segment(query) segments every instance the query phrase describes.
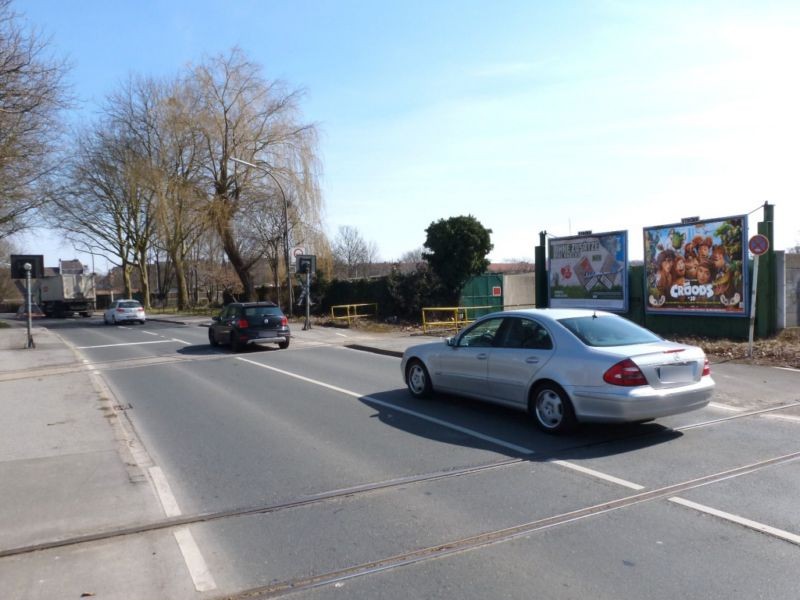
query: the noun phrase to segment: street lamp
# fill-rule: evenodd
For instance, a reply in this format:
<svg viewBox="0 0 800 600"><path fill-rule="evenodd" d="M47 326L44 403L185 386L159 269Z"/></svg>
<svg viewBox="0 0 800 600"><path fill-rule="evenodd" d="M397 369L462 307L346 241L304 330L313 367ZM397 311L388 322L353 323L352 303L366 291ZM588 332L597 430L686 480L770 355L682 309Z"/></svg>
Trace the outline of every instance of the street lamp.
<svg viewBox="0 0 800 600"><path fill-rule="evenodd" d="M289 309L289 314L293 316L293 297L292 284L289 259L289 239L288 216L288 202L284 190L279 181L270 170L260 165L256 164L234 157L230 157L231 160L237 163L260 170L271 178L275 182L279 189L283 200L284 248L284 257L286 269L286 280L288 293Z"/></svg>

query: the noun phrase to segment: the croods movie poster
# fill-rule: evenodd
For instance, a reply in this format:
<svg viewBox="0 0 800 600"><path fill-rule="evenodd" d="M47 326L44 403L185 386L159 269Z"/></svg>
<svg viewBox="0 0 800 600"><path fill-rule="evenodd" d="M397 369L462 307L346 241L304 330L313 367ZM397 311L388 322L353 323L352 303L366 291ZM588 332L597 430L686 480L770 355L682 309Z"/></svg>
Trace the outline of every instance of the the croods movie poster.
<svg viewBox="0 0 800 600"><path fill-rule="evenodd" d="M549 241L549 306L554 307L591 308L618 311L626 311L628 306L627 269L627 231L606 233L588 234L562 238L554 238Z"/></svg>
<svg viewBox="0 0 800 600"><path fill-rule="evenodd" d="M644 228L644 261L646 277L645 304L647 311L662 313L701 313L706 315L716 313L728 316L746 316L746 249L747 219L745 215L725 218Z"/></svg>

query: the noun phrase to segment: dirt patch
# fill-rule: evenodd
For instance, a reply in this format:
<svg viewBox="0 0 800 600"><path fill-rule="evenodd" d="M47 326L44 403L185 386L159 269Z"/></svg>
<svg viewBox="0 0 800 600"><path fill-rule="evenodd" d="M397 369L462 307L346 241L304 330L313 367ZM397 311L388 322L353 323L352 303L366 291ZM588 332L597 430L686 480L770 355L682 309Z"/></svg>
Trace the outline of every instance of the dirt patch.
<svg viewBox="0 0 800 600"><path fill-rule="evenodd" d="M752 359L748 355L749 343L745 341L737 341L688 336L690 337L670 338L677 341L702 347L712 362L733 361L745 361L753 364L788 367L800 369L800 328L791 328L783 331L773 338L754 340Z"/></svg>

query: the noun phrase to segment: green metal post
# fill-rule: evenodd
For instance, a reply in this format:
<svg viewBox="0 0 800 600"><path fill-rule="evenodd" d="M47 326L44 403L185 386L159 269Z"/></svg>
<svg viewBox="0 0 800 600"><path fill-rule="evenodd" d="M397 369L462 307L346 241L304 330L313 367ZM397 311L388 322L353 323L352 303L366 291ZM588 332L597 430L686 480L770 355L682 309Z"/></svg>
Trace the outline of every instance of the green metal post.
<svg viewBox="0 0 800 600"><path fill-rule="evenodd" d="M763 221L758 223L758 233L767 237L769 241L769 250L760 257L759 274L756 307L756 328L758 337L763 338L775 334L777 330L777 287L776 264L774 252L774 206L765 201Z"/></svg>
<svg viewBox="0 0 800 600"><path fill-rule="evenodd" d="M548 278L546 258L546 230L539 233L539 244L535 249L535 301L536 307L542 308L549 306L548 295Z"/></svg>

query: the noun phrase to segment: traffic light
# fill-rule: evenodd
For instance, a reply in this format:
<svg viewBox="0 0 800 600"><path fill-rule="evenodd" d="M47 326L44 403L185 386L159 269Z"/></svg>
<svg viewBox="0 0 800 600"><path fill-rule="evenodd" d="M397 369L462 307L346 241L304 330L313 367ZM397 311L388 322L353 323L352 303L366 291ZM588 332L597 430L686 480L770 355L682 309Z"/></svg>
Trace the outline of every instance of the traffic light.
<svg viewBox="0 0 800 600"><path fill-rule="evenodd" d="M30 264L30 276L35 279L44 277L43 255L10 255L11 271L11 278L16 279L25 279L27 275L24 265L27 263Z"/></svg>
<svg viewBox="0 0 800 600"><path fill-rule="evenodd" d="M296 261L296 272L299 274L309 274L314 275L316 271L316 255L298 255Z"/></svg>

